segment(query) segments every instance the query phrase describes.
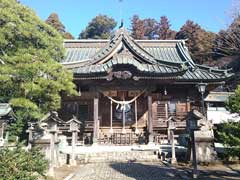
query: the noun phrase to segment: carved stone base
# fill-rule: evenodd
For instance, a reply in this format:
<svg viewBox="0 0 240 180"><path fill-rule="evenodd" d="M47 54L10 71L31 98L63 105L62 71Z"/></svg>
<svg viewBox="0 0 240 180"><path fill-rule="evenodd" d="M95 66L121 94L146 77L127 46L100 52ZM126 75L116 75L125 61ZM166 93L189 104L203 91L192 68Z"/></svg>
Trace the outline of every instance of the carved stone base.
<svg viewBox="0 0 240 180"><path fill-rule="evenodd" d="M71 159L70 162L71 167L72 166L76 166L77 164L76 160Z"/></svg>
<svg viewBox="0 0 240 180"><path fill-rule="evenodd" d="M195 138L196 154L197 162L207 163L211 163L215 162L217 158L217 154L214 148L214 139L213 132L210 130L206 130L204 131L195 131L194 134Z"/></svg>
<svg viewBox="0 0 240 180"><path fill-rule="evenodd" d="M148 143L149 145L153 145L154 143L154 138L152 134L150 134L148 138Z"/></svg>
<svg viewBox="0 0 240 180"><path fill-rule="evenodd" d="M51 165L48 170L47 175L51 177L55 177L55 172L53 167Z"/></svg>
<svg viewBox="0 0 240 180"><path fill-rule="evenodd" d="M177 159L175 158L171 158L171 164L177 164Z"/></svg>

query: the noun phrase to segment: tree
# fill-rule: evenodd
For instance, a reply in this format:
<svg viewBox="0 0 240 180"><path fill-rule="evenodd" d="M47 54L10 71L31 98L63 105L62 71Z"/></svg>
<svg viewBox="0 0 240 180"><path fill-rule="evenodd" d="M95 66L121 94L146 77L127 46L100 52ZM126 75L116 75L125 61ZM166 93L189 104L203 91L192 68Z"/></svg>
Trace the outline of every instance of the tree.
<svg viewBox="0 0 240 180"><path fill-rule="evenodd" d="M144 39L145 29L144 24L144 20L141 20L138 15L134 15L131 20L131 28L132 34L131 34L134 39Z"/></svg>
<svg viewBox="0 0 240 180"><path fill-rule="evenodd" d="M74 38L71 33L67 32L66 33L65 27L60 20L58 15L55 13L51 13L45 22L56 29L61 35L62 33L63 38L68 39L74 39Z"/></svg>
<svg viewBox="0 0 240 180"><path fill-rule="evenodd" d="M143 20L144 24L144 35L145 39L155 39L157 34L157 21L155 19L149 18L147 18Z"/></svg>
<svg viewBox="0 0 240 180"><path fill-rule="evenodd" d="M237 157L240 159L240 122L229 122L221 125L218 129L218 134L220 142L222 142L227 148L227 150L228 154L226 155ZM235 94L229 98L229 100L227 103L227 108L233 113L240 113L240 86L237 86L239 87L235 90Z"/></svg>
<svg viewBox="0 0 240 180"><path fill-rule="evenodd" d="M11 103L17 116L18 120L24 122L21 124L27 124L27 121L36 121L42 117L46 112L60 108L60 93L64 92L67 94L76 94L75 89L74 91L75 86L72 81L72 73L69 72L59 63L62 59L64 55L64 50L62 44L63 40L61 36L56 30L40 20L32 10L22 5L14 0L1 0L0 7L0 59L4 64L0 66L0 102L7 102ZM19 132L24 132L24 130L20 129Z"/></svg>
<svg viewBox="0 0 240 180"><path fill-rule="evenodd" d="M45 22L53 27L59 32L63 34L64 32L65 34L65 27L61 22L58 15L55 13L51 13Z"/></svg>
<svg viewBox="0 0 240 180"><path fill-rule="evenodd" d="M218 134L220 142L224 144L227 149L226 154L226 158L233 157L238 157L236 158L240 159L240 122L227 122L229 123L224 123L220 125L219 124L218 130Z"/></svg>
<svg viewBox="0 0 240 180"><path fill-rule="evenodd" d="M170 25L168 20L166 16L162 16L159 24L155 19L152 18L140 19L138 15L134 15L131 20L131 24L132 36L134 39L175 39L176 32L170 29Z"/></svg>
<svg viewBox="0 0 240 180"><path fill-rule="evenodd" d="M114 19L109 17L105 15L101 15L101 14L91 20L88 25L85 29L85 30L80 33L79 38L80 39L105 39L109 38L111 33L115 27L116 27L117 23Z"/></svg>
<svg viewBox="0 0 240 180"><path fill-rule="evenodd" d="M157 30L157 21L155 19L149 18L144 19L140 19L138 15L134 15L131 20L131 28L132 34L131 34L134 39L155 39Z"/></svg>
<svg viewBox="0 0 240 180"><path fill-rule="evenodd" d="M175 39L176 33L177 32L170 29L171 24L169 22L168 18L165 16L163 16L160 18L160 22L158 26L158 33L159 39L164 39L162 40L171 39Z"/></svg>
<svg viewBox="0 0 240 180"><path fill-rule="evenodd" d="M225 56L239 56L240 54L240 16L237 16L232 23L228 28L225 32L225 30L221 30L218 34L215 43L215 52L220 55Z"/></svg>
<svg viewBox="0 0 240 180"><path fill-rule="evenodd" d="M11 150L7 148L4 148L0 150L0 180L14 180L18 179L31 180L40 179L38 178L44 177L44 174L47 169L48 162L44 159L44 156L39 149L33 148L32 150L28 151L24 150L23 147L18 145L17 147Z"/></svg>
<svg viewBox="0 0 240 180"><path fill-rule="evenodd" d="M201 28L200 25L197 24L190 20L188 20L181 28L179 32L177 32L176 37L176 39L187 39L187 45L189 49L190 53L194 60L201 64L207 61L211 60L213 44L213 42L215 38L215 34L211 32L208 32Z"/></svg>
<svg viewBox="0 0 240 180"><path fill-rule="evenodd" d="M71 33L67 32L66 31L63 35L64 39L74 39L74 38Z"/></svg>

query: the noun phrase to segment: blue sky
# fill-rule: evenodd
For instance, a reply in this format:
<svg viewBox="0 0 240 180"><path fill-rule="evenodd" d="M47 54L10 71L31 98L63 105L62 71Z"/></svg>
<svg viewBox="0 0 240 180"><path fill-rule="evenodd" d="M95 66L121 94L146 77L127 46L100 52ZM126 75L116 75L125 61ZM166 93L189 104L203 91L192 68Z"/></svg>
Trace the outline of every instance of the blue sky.
<svg viewBox="0 0 240 180"><path fill-rule="evenodd" d="M130 18L135 14L139 15L142 18L146 18L150 17L159 20L161 16L166 15L169 19L172 25L172 29L179 30L181 26L185 23L187 19L191 19L199 24L207 30L217 32L221 29L226 27L231 6L233 0L123 0L122 5L122 15L125 27L130 28ZM84 29L92 18L99 14L105 14L112 17L120 23L120 5L119 0L20 0L20 2L30 7L44 20L48 17L51 12L55 12L59 15L60 19L68 31L72 33L76 37Z"/></svg>

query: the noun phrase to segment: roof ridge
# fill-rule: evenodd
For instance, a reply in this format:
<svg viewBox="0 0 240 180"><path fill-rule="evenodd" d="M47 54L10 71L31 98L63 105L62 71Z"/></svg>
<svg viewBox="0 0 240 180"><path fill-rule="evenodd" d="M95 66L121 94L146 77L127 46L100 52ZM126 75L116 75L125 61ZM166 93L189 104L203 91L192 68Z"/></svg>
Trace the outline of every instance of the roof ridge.
<svg viewBox="0 0 240 180"><path fill-rule="evenodd" d="M219 73L219 72L226 73L232 73L232 68L225 69L221 69L214 67L212 67L205 65L196 64L197 67L203 70L208 70L214 73L214 72Z"/></svg>
<svg viewBox="0 0 240 180"><path fill-rule="evenodd" d="M178 39L174 40L168 39L164 40L156 39L147 39L149 40L141 39L136 39L133 41L137 42L141 42L139 43L143 42L146 43L150 42L148 43L155 42L170 42L174 43L174 42L178 43L188 41L185 39ZM71 43L86 42L108 42L111 40L109 39L64 39L63 42L66 43Z"/></svg>

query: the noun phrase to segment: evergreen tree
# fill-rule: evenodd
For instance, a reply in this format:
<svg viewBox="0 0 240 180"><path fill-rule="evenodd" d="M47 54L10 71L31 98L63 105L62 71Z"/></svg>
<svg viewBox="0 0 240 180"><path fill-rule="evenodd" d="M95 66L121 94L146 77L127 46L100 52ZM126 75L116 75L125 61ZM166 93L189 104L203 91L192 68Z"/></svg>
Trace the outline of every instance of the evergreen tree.
<svg viewBox="0 0 240 180"><path fill-rule="evenodd" d="M168 18L166 16L163 16L160 18L160 22L158 28L158 33L159 39L164 39L162 40L171 39L175 39L176 33L176 32L170 29L171 24L169 22Z"/></svg>
<svg viewBox="0 0 240 180"><path fill-rule="evenodd" d="M9 149L5 147L0 150L0 180L30 180L43 179L48 166L48 162L44 158L44 156L39 149L34 148L29 151L24 150L24 148L20 145L12 149Z"/></svg>
<svg viewBox="0 0 240 180"><path fill-rule="evenodd" d="M65 33L65 27L61 22L59 18L58 14L54 13L51 13L45 22L55 28L56 30L62 34Z"/></svg>
<svg viewBox="0 0 240 180"><path fill-rule="evenodd" d="M71 33L67 32L66 31L63 35L63 38L66 39L74 39L74 38Z"/></svg>
<svg viewBox="0 0 240 180"><path fill-rule="evenodd" d="M213 44L215 38L215 34L210 32L207 32L203 29L196 23L190 20L188 20L181 28L179 32L177 32L176 37L176 39L187 39L187 45L191 54L192 57L196 62L201 64L207 61L211 60Z"/></svg>
<svg viewBox="0 0 240 180"><path fill-rule="evenodd" d="M15 0L1 0L0 7L0 58L3 63L0 67L0 102L7 102L11 103L19 121L23 122L18 124L27 124L27 121L39 120L45 113L51 110L57 110L60 106L60 92L64 92L68 94L76 94L74 90L75 86L72 82L72 73L69 72L59 63L62 59L64 55L64 50L62 44L63 40L60 34L56 30L40 20L32 10L27 7L22 5ZM13 130L15 132L24 132L24 129ZM18 126L15 128L23 128Z"/></svg>
<svg viewBox="0 0 240 180"><path fill-rule="evenodd" d="M138 15L134 15L131 20L131 28L132 34L131 34L134 39L144 39L145 32L144 21L140 19Z"/></svg>
<svg viewBox="0 0 240 180"><path fill-rule="evenodd" d="M218 134L220 142L222 142L227 148L227 154L225 154L229 157L230 156L238 157L240 160L240 122L230 122L222 124L221 124L218 129ZM233 113L240 113L240 87L239 85L235 91L235 94L229 98L229 100L227 103L227 108Z"/></svg>
<svg viewBox="0 0 240 180"><path fill-rule="evenodd" d="M155 19L149 18L147 18L143 20L144 24L144 36L145 38L143 39L155 39L157 34L157 21Z"/></svg>
<svg viewBox="0 0 240 180"><path fill-rule="evenodd" d="M71 33L67 32L66 33L65 27L60 20L58 15L55 13L51 13L45 22L56 29L61 35L62 33L63 38L68 39L74 39L74 38Z"/></svg>
<svg viewBox="0 0 240 180"><path fill-rule="evenodd" d="M116 27L117 23L114 19L109 17L105 15L99 15L97 16L91 20L88 25L85 29L85 30L80 33L79 38L80 39L105 39L109 38L111 33L115 27Z"/></svg>

